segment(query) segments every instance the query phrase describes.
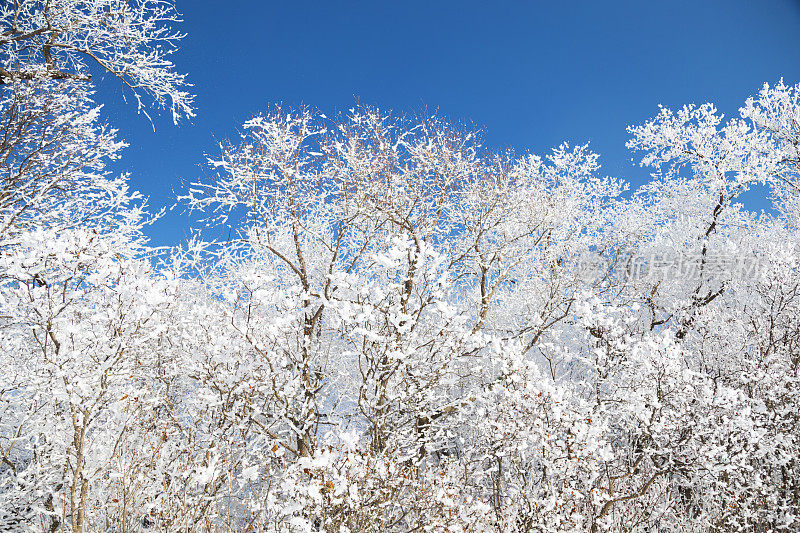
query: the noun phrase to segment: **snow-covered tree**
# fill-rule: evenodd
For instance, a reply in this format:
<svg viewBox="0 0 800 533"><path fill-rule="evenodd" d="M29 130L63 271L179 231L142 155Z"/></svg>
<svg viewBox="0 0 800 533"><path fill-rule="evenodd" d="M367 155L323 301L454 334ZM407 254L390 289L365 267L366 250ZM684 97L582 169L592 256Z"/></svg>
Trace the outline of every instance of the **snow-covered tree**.
<svg viewBox="0 0 800 533"><path fill-rule="evenodd" d="M598 157L585 146L560 146L544 157L486 151L475 133L436 116L409 120L363 105L331 119L311 109L273 109L246 122L237 141L222 143L208 160L209 176L189 186L179 201L209 225L222 224L229 239L216 242L202 232L179 249L152 250L145 239L146 204L123 177L106 171L124 148L96 102L91 73L106 70L128 87L142 110L169 106L175 119L192 115L192 98L168 57L179 39L177 14L169 1L14 1L0 7L0 402L0 531L195 531L454 532L615 531L778 532L796 530L800 519L800 298L798 217L800 86L767 85L727 121L711 104L667 110L631 130L629 146L653 172L653 180L628 196L626 182L602 176ZM769 191L775 210L757 215L741 205L742 194L753 188Z"/></svg>

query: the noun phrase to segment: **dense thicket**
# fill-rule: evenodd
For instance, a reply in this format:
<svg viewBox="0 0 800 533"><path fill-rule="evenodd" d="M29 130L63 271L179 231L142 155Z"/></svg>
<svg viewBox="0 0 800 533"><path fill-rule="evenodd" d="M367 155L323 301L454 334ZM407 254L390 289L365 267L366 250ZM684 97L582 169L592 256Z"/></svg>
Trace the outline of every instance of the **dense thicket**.
<svg viewBox="0 0 800 533"><path fill-rule="evenodd" d="M239 140L222 144L208 163L208 178L186 188L178 203L209 224L228 224L232 238L224 242L194 240L167 253L149 248L143 230L148 214L125 176L111 176L104 168L124 148L92 99L91 67L117 74L143 107L168 107L176 118L192 114L191 98L166 57L178 39L172 5L158 0L26 1L0 7L0 531L201 531L448 532L623 531L772 532L797 530L800 519L800 86L767 85L727 121L710 105L666 110L631 131L629 146L653 172L653 181L627 195L625 181L602 177L597 156L585 146L560 146L545 157L486 152L475 134L435 117L408 120L364 106L332 119L308 109L272 110L245 123ZM770 196L772 212L756 214L739 205L740 195L754 186Z"/></svg>

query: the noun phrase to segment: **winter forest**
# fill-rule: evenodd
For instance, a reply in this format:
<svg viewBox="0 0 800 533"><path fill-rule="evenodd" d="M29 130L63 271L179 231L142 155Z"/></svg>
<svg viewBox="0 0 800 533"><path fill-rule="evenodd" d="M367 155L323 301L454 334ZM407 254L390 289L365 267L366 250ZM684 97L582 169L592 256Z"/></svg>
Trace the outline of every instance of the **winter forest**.
<svg viewBox="0 0 800 533"><path fill-rule="evenodd" d="M194 116L193 89L170 57L182 38L179 15L169 0L5 0L0 9L0 532L85 532L787 532L800 530L800 89L776 78L743 102L737 116L723 117L712 104L658 109L650 120L628 128L630 152L653 176L640 188L601 173L599 156L585 146L560 145L544 155L488 151L474 131L434 115L409 118L364 105L330 118L312 108L272 107L240 125L240 137L219 144L217 153L196 155L206 171L180 189L174 203L200 223L195 238L170 249L149 246L145 230L156 216L128 179L107 169L126 148L95 89L98 74L113 78L142 116L170 113L176 124ZM772 209L759 213L744 208L739 197L752 188L767 197Z"/></svg>

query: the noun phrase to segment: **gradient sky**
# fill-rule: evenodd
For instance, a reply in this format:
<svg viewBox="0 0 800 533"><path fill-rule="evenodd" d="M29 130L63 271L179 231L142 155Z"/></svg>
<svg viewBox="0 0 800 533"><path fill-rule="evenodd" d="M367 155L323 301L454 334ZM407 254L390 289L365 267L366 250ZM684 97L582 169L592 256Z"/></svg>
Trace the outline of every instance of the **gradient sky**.
<svg viewBox="0 0 800 533"><path fill-rule="evenodd" d="M688 103L714 102L729 116L765 82L800 83L800 0L754 0L497 2L453 1L351 2L175 0L186 21L182 28L188 35L175 57L179 70L187 73L197 95L197 117L175 128L167 115L155 118L154 126L122 100L124 93L119 84L103 83L100 95L110 119L130 146L114 170L131 172L132 186L149 197L152 208L171 205L182 181L198 179L205 153L215 153L215 140L232 136L243 121L273 103L310 105L329 115L350 108L356 100L402 113L436 109L453 121L467 121L482 129L486 147L544 154L560 142L589 143L601 156L604 174L627 178L635 186L648 178L648 172L634 167L625 146L627 125L641 123L656 113L658 104L675 107ZM177 244L188 236L189 220L176 209L148 229L154 245ZM746 200L754 209L768 205L756 194Z"/></svg>

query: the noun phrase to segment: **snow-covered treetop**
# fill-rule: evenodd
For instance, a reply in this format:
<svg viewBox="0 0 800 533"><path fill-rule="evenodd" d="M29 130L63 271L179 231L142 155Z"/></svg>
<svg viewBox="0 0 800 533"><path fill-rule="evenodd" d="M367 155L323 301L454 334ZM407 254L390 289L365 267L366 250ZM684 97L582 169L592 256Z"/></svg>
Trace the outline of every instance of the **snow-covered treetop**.
<svg viewBox="0 0 800 533"><path fill-rule="evenodd" d="M96 69L110 73L131 90L142 112L151 107L170 109L174 121L194 115L193 96L187 91L186 75L177 73L170 57L184 35L173 27L181 20L170 0L10 0L0 4L0 84L32 79L89 80Z"/></svg>

